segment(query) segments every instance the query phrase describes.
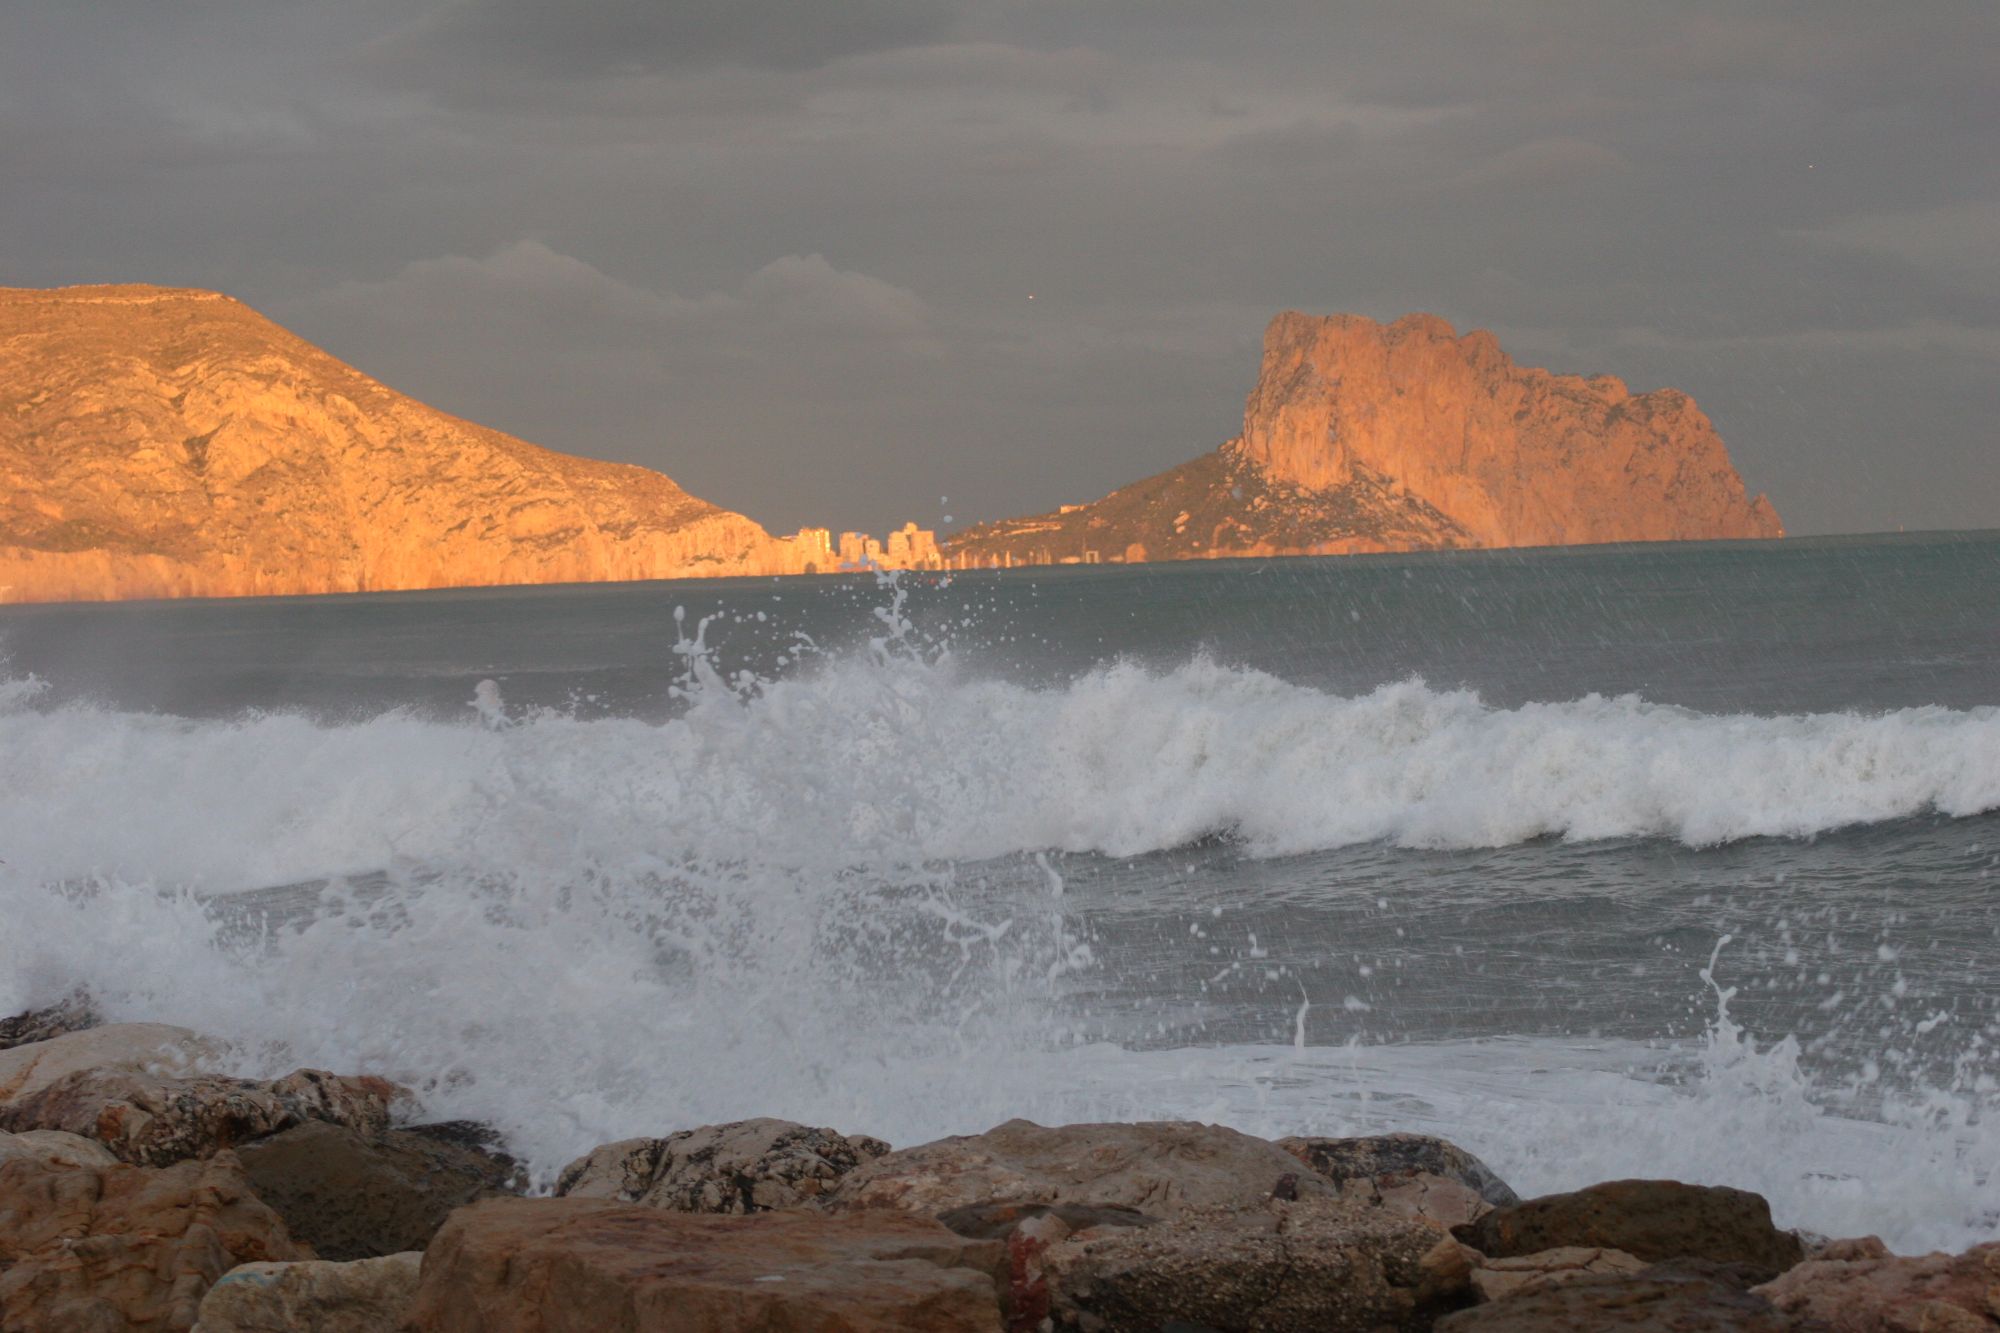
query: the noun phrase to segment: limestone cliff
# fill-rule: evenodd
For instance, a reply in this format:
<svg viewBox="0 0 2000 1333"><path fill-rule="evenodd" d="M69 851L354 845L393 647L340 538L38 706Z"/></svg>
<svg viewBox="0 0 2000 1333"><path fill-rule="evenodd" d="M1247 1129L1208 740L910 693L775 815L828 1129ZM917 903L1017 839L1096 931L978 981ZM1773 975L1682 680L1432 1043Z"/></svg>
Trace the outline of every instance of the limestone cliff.
<svg viewBox="0 0 2000 1333"><path fill-rule="evenodd" d="M1581 378L1516 365L1485 330L1460 336L1435 316L1411 315L1388 325L1348 314L1320 319L1289 311L1274 318L1265 336L1261 374L1246 404L1242 436L1212 454L1083 506L972 528L949 540L949 551L980 563L1134 559L1779 536L1778 514L1764 497L1750 499L1710 421L1686 394L1668 388L1635 395L1613 376Z"/></svg>
<svg viewBox="0 0 2000 1333"><path fill-rule="evenodd" d="M659 472L558 454L442 413L396 393L223 295L203 291L121 286L0 291L0 601L308 593L783 572L791 550L747 518L697 500Z"/></svg>

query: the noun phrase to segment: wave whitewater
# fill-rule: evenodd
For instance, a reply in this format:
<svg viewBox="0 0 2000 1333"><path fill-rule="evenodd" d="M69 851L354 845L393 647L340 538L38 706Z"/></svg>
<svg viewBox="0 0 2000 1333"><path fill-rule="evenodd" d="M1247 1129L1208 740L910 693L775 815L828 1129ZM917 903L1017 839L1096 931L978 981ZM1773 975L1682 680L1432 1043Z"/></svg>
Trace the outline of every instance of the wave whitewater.
<svg viewBox="0 0 2000 1333"><path fill-rule="evenodd" d="M1256 856L1288 855L1378 841L1415 848L1497 847L1536 839L1665 838L1700 847L1753 837L1808 837L1841 827L1935 812L1962 817L2000 808L2000 709L1915 708L1873 715L1713 716L1621 696L1495 709L1472 694L1406 681L1347 698L1200 659L1166 672L1116 664L1044 690L979 678L947 665L849 660L739 696L720 686L696 690L686 712L666 723L540 715L495 728L470 709L461 725L396 712L334 726L283 713L200 721L72 707L38 710L28 683L0 683L0 846L14 874L45 880L105 872L220 892L405 863L512 869L547 858L683 856L797 867L977 860L1037 848L1131 856L1228 836Z"/></svg>

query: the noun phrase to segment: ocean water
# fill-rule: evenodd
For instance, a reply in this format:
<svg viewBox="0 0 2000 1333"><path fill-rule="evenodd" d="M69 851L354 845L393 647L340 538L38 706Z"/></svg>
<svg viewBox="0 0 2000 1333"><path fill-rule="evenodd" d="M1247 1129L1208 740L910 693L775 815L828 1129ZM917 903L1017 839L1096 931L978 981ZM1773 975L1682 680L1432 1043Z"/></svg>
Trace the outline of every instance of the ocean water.
<svg viewBox="0 0 2000 1333"><path fill-rule="evenodd" d="M418 1091L412 1118L476 1117L500 1127L543 1179L596 1142L767 1113L913 1143L1006 1120L1205 1118L1264 1135L1422 1129L1462 1142L1527 1194L1633 1174L1739 1185L1766 1193L1783 1224L1885 1238L1898 1249L1963 1248L2000 1230L2000 533L1850 539L478 591L207 603L0 608L0 1012L50 1001L83 984L115 1017L180 1022L226 1039L246 1072L313 1066L388 1074Z"/></svg>

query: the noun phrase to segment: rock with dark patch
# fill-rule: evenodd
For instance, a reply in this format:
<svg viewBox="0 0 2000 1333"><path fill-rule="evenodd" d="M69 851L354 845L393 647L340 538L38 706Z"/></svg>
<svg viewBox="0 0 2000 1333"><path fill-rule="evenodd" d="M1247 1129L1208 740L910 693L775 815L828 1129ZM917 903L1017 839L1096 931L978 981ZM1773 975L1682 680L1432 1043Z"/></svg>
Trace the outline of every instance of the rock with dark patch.
<svg viewBox="0 0 2000 1333"><path fill-rule="evenodd" d="M102 1021L87 995L78 992L53 1005L0 1020L0 1051L48 1040L98 1026Z"/></svg>
<svg viewBox="0 0 2000 1333"><path fill-rule="evenodd" d="M1053 1325L1102 1333L1148 1333L1166 1327L1198 1327L1233 1332L1310 1329L1332 1332L1424 1327L1437 1315L1470 1302L1469 1270L1459 1244L1420 1223L1322 1198L1297 1202L1274 1200L1250 1209L1190 1210L1154 1228L1101 1230L1058 1241L1039 1257Z"/></svg>
<svg viewBox="0 0 2000 1333"><path fill-rule="evenodd" d="M1939 1253L1911 1257L1869 1252L1865 1245L1847 1241L1849 1258L1818 1258L1802 1263L1755 1291L1784 1313L1820 1320L1834 1333L1876 1333L1881 1330L1933 1333L1989 1333L2000 1328L2000 1242L1984 1244L1956 1256Z"/></svg>
<svg viewBox="0 0 2000 1333"><path fill-rule="evenodd" d="M385 1333L398 1328L415 1292L420 1272L421 1253L404 1253L344 1263L317 1261L265 1262L240 1265L222 1276L201 1302L197 1333Z"/></svg>
<svg viewBox="0 0 2000 1333"><path fill-rule="evenodd" d="M1696 1275L1651 1269L1637 1274L1586 1276L1567 1282L1545 1285L1447 1316L1435 1324L1436 1333L1659 1333L1809 1333L1818 1327L1782 1314L1761 1298Z"/></svg>
<svg viewBox="0 0 2000 1333"><path fill-rule="evenodd" d="M1249 1209L1268 1201L1281 1177L1297 1174L1298 1161L1276 1145L1221 1126L1182 1122L1085 1124L1051 1128L1016 1119L980 1135L956 1137L890 1153L855 1169L838 1184L826 1204L836 1210L885 1207L936 1215L978 1204L1040 1203L1129 1208L1165 1220L1191 1208ZM1334 1186L1316 1175L1297 1180L1301 1200L1334 1197Z"/></svg>
<svg viewBox="0 0 2000 1333"><path fill-rule="evenodd" d="M562 1169L556 1191L559 1196L608 1199L683 1212L746 1214L794 1206L820 1198L851 1170L890 1151L886 1142L766 1117L685 1130L662 1138L630 1139L600 1146Z"/></svg>
<svg viewBox="0 0 2000 1333"><path fill-rule="evenodd" d="M1395 1133L1382 1135L1340 1138L1316 1137L1292 1137L1279 1140L1278 1145L1336 1184L1426 1173L1465 1185L1495 1207L1507 1207L1520 1202L1519 1196L1475 1155L1443 1139L1414 1133Z"/></svg>
<svg viewBox="0 0 2000 1333"><path fill-rule="evenodd" d="M1767 1202L1759 1195L1725 1187L1696 1186L1670 1181L1628 1180L1598 1184L1576 1192L1547 1196L1497 1210L1456 1231L1460 1238L1489 1256L1515 1256L1567 1246L1616 1249L1651 1262L1688 1257L1740 1265L1774 1276L1804 1259L1804 1250L1797 1236L1773 1227Z"/></svg>
<svg viewBox="0 0 2000 1333"><path fill-rule="evenodd" d="M0 1162L0 1327L9 1330L188 1330L211 1283L242 1262L312 1258L310 1251L294 1243L279 1217L254 1196L232 1154L225 1154L156 1170L118 1164L102 1167L78 1166L23 1158Z"/></svg>
<svg viewBox="0 0 2000 1333"><path fill-rule="evenodd" d="M1002 1328L997 1278L1004 1260L999 1244L958 1237L933 1219L882 1211L835 1217L813 1210L770 1211L747 1215L700 1215L580 1198L489 1200L454 1213L426 1253L415 1303L405 1326L417 1333L639 1333L643 1330L701 1330L705 1333L860 1333L864 1330L961 1330L996 1333Z"/></svg>
<svg viewBox="0 0 2000 1333"><path fill-rule="evenodd" d="M345 1261L424 1249L452 1210L481 1199L519 1193L524 1181L511 1159L471 1149L438 1137L398 1130L369 1136L344 1126L315 1120L244 1146L238 1154L256 1192L282 1216L293 1236L310 1244L323 1259Z"/></svg>
<svg viewBox="0 0 2000 1333"><path fill-rule="evenodd" d="M373 1134L386 1130L390 1104L400 1091L385 1080L366 1076L344 1077L317 1070L301 1070L269 1082L202 1074L189 1077L167 1077L130 1068L83 1069L0 1105L0 1130L58 1129L99 1140L124 1162L157 1166L205 1156L315 1119L345 1125Z"/></svg>

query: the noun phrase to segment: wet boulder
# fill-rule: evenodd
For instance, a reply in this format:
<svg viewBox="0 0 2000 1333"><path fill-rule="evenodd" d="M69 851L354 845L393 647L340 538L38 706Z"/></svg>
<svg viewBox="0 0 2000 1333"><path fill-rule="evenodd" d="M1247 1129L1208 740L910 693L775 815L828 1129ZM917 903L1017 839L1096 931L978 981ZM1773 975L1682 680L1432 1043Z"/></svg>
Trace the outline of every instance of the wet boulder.
<svg viewBox="0 0 2000 1333"><path fill-rule="evenodd" d="M1807 1333L1816 1327L1780 1313L1762 1298L1696 1274L1654 1268L1635 1274L1589 1275L1570 1281L1539 1286L1441 1318L1434 1326L1438 1333Z"/></svg>
<svg viewBox="0 0 2000 1333"><path fill-rule="evenodd" d="M1768 1279L1804 1259L1803 1245L1796 1235L1773 1227L1767 1201L1757 1194L1725 1187L1695 1186L1672 1181L1626 1180L1594 1185L1575 1192L1551 1195L1496 1210L1457 1230L1458 1237L1490 1257L1520 1256L1563 1247L1614 1249L1651 1262L1689 1258L1737 1266Z"/></svg>
<svg viewBox="0 0 2000 1333"><path fill-rule="evenodd" d="M1411 1133L1394 1133L1382 1135L1340 1138L1322 1137L1288 1137L1276 1143L1320 1175L1341 1186L1356 1181L1372 1181L1388 1185L1400 1179L1423 1175L1450 1180L1474 1192L1492 1207L1506 1207L1520 1202L1518 1195L1475 1155L1441 1138Z"/></svg>
<svg viewBox="0 0 2000 1333"><path fill-rule="evenodd" d="M40 1042L99 1026L102 1020L88 996L78 992L53 1005L0 1019L0 1052L19 1046Z"/></svg>
<svg viewBox="0 0 2000 1333"><path fill-rule="evenodd" d="M1133 1209L1157 1219L1170 1219L1190 1209L1239 1209L1259 1206L1277 1192L1303 1199L1334 1197L1333 1184L1299 1168L1299 1161L1276 1145L1221 1126L1185 1122L1111 1123L1047 1127L1016 1119L980 1135L955 1137L883 1155L850 1171L829 1194L826 1206L837 1211L884 1208L935 1215L981 1204L1070 1204Z"/></svg>
<svg viewBox="0 0 2000 1333"><path fill-rule="evenodd" d="M422 1254L413 1252L347 1262L307 1261L249 1263L228 1271L210 1288L201 1303L196 1333L380 1333L399 1328L418 1285Z"/></svg>
<svg viewBox="0 0 2000 1333"><path fill-rule="evenodd" d="M1087 1329L1097 1333L1147 1333L1166 1327L1190 1327L1241 1333L1311 1328L1329 1333L1427 1326L1433 1317L1471 1302L1470 1267L1462 1247L1427 1224L1318 1197L1300 1201L1271 1200L1252 1208L1188 1209L1155 1227L1094 1230L1055 1242L1041 1257L1047 1317L1056 1328ZM1034 1326L1018 1316L1038 1313L1018 1310L1014 1327Z"/></svg>
<svg viewBox="0 0 2000 1333"><path fill-rule="evenodd" d="M1633 1274L1649 1268L1648 1263L1620 1250L1579 1247L1563 1247L1520 1256L1490 1258L1481 1255L1474 1264L1471 1280L1481 1299L1489 1301L1521 1292L1591 1276Z"/></svg>
<svg viewBox="0 0 2000 1333"><path fill-rule="evenodd" d="M0 1132L0 1163L17 1159L27 1159L55 1166L85 1166L100 1167L114 1165L118 1160L108 1149L96 1141L61 1131L37 1130L19 1134Z"/></svg>
<svg viewBox="0 0 2000 1333"><path fill-rule="evenodd" d="M428 1250L406 1327L420 1333L638 1333L642 1330L789 1333L877 1330L1001 1330L997 1275L1003 1258L999 1244L960 1237L934 1220L881 1210L834 1217L815 1210L766 1211L747 1215L692 1214L583 1198L490 1200L453 1213Z"/></svg>
<svg viewBox="0 0 2000 1333"><path fill-rule="evenodd" d="M74 1073L97 1071L119 1071L174 1077L212 1071L220 1053L214 1045L189 1029L162 1024L131 1023L60 1032L42 1039L18 1043L0 1051L0 1109L31 1097Z"/></svg>
<svg viewBox="0 0 2000 1333"><path fill-rule="evenodd" d="M347 1125L371 1134L387 1129L390 1103L401 1091L383 1079L304 1069L270 1082L204 1074L176 1077L118 1066L81 1069L0 1103L0 1130L56 1129L99 1140L123 1162L158 1166L205 1156L315 1119ZM109 1028L77 1035L88 1039ZM37 1048L26 1047L6 1054L18 1055Z"/></svg>
<svg viewBox="0 0 2000 1333"><path fill-rule="evenodd" d="M323 1260L350 1261L423 1249L453 1210L482 1199L520 1193L525 1181L513 1160L493 1150L471 1147L453 1137L399 1129L369 1135L347 1125L309 1120L237 1150L246 1174L259 1196L283 1218L292 1236L311 1245Z"/></svg>
<svg viewBox="0 0 2000 1333"><path fill-rule="evenodd" d="M631 1139L603 1145L562 1169L555 1192L560 1196L604 1199L692 1213L745 1214L795 1206L819 1199L850 1171L889 1152L886 1142L766 1117L682 1131L662 1138Z"/></svg>
<svg viewBox="0 0 2000 1333"><path fill-rule="evenodd" d="M1800 1264L1755 1291L1783 1313L1819 1320L1833 1333L1975 1333L2000 1329L2000 1242L1984 1244L1958 1255L1939 1253L1910 1257L1887 1254L1878 1243L1835 1242L1834 1257L1818 1257Z"/></svg>
<svg viewBox="0 0 2000 1333"><path fill-rule="evenodd" d="M163 1168L75 1165L21 1158L0 1162L0 1327L11 1330L190 1329L209 1286L242 1262L310 1258L310 1251L294 1243L278 1216L255 1197L232 1154Z"/></svg>

